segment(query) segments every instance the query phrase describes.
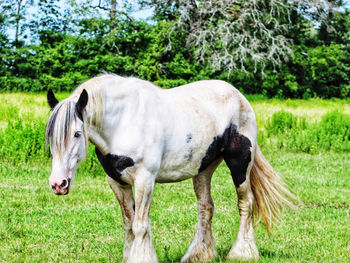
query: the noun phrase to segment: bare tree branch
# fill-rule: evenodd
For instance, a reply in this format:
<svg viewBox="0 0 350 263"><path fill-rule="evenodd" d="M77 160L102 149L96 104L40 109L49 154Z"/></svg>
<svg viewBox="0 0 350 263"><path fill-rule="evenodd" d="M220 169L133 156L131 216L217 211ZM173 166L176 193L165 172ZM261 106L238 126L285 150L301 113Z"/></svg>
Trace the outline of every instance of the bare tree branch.
<svg viewBox="0 0 350 263"><path fill-rule="evenodd" d="M19 38L20 25L21 15L23 0L17 0L16 3L17 3L16 16L15 20L16 22L15 39L15 45L18 46Z"/></svg>
<svg viewBox="0 0 350 263"><path fill-rule="evenodd" d="M196 59L207 63L215 70L223 69L230 71L237 69L246 70L246 65L253 61L255 65L255 72L259 68L263 69L268 63L273 65L273 67L277 67L293 55L292 48L292 41L286 37L288 30L291 25L291 21L290 17L293 10L306 16L311 20L321 20L325 18L327 13L332 7L331 2L324 0L252 0L248 1L244 0L205 0L197 1L180 0L177 19L174 24L170 34L175 31L180 30L187 33L187 37L186 46L194 48Z"/></svg>

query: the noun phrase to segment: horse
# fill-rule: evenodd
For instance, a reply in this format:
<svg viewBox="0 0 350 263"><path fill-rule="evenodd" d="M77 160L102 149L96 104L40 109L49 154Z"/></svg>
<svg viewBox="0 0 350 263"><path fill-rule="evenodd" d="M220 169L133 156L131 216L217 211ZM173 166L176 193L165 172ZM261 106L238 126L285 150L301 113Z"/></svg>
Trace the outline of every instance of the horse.
<svg viewBox="0 0 350 263"><path fill-rule="evenodd" d="M105 74L93 78L83 83L67 98L59 102L51 89L47 94L48 103L52 111L46 126L46 137L52 157L52 170L48 181L55 194L64 195L69 193L72 178L78 163L85 158L89 141L95 145L95 152L107 176L108 183L120 205L125 229L125 241L123 249L123 262L132 263L153 263L158 261L153 243L149 216L155 183L170 183L192 178L194 191L197 199L198 221L197 231L193 240L181 262L206 262L214 259L217 255L211 225L214 210L214 206L210 191L212 175L223 159L229 168L237 192L240 223L237 237L227 256L229 260L258 260L259 253L255 242L253 224L263 220L268 231L279 221L283 206L293 207L295 198L262 154L257 144L257 129L254 111L244 96L229 83L218 80L203 80L168 90L162 89L147 81L132 77L123 77L111 74Z"/></svg>

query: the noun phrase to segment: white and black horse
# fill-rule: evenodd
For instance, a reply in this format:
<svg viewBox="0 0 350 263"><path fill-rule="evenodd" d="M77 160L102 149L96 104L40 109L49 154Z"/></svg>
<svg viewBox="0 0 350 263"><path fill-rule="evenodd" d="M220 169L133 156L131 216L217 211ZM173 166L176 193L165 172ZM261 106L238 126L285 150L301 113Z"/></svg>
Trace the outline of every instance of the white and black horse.
<svg viewBox="0 0 350 263"><path fill-rule="evenodd" d="M253 234L253 214L258 220L263 219L268 229L279 217L283 205L292 206L290 200L294 198L273 170L260 151L257 142L257 132L255 115L250 105L240 92L226 82L215 80L201 81L168 90L160 89L149 82L134 78L126 78L109 74L91 79L78 87L71 96L60 102L55 97L52 91L48 91L48 102L53 110L46 126L46 136L49 143L52 156L52 172L48 182L56 194L68 194L71 180L79 161L83 160L86 155L89 140L96 146L96 153L107 175L108 182L120 204L126 231L123 262L158 262L152 241L149 215L155 183L176 182L191 178L198 203L198 224L197 233L181 262L209 261L215 257L216 253L211 226L214 207L210 192L212 174L223 159L229 168L237 191L240 222L238 235L228 255L229 259L251 260L259 257Z"/></svg>

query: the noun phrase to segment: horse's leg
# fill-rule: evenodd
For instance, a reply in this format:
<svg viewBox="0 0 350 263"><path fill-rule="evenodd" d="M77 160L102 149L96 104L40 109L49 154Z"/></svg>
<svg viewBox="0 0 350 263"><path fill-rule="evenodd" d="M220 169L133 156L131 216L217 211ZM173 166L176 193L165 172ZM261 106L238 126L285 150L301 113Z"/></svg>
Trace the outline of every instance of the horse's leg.
<svg viewBox="0 0 350 263"><path fill-rule="evenodd" d="M135 175L134 187L135 191L135 213L134 220L132 226L132 230L135 237L130 251L128 263L154 263L158 262L157 256L153 245L151 229L149 216L153 193L155 181L154 176L144 168L139 168Z"/></svg>
<svg viewBox="0 0 350 263"><path fill-rule="evenodd" d="M134 215L134 201L132 189L131 185L122 185L107 175L107 180L110 186L120 205L124 223L124 227L126 232L123 253L123 262L126 263L128 260L130 249L134 239L134 235L132 231L132 226Z"/></svg>
<svg viewBox="0 0 350 263"><path fill-rule="evenodd" d="M194 239L187 252L182 259L181 262L185 263L190 262L204 262L212 260L216 255L215 244L212 232L211 223L212 218L214 211L214 206L213 201L210 194L210 188L212 175L215 170L219 164L222 160L222 157L212 163L208 168L193 178L193 185L197 200L198 218L198 222L197 231Z"/></svg>
<svg viewBox="0 0 350 263"><path fill-rule="evenodd" d="M238 197L238 206L240 217L240 222L239 231L237 235L237 238L230 251L228 255L228 259L249 260L257 260L259 257L259 253L257 247L255 243L252 216L253 203L254 199L250 186L249 180L249 176L247 176L248 180L236 188Z"/></svg>
<svg viewBox="0 0 350 263"><path fill-rule="evenodd" d="M253 206L254 198L250 184L250 173L254 160L254 151L256 143L255 140L249 138L241 134L237 133L228 147L224 150L224 159L228 166L231 172L231 175L235 184L238 198L238 206L240 217L240 225L236 240L228 255L228 259L249 260L256 260L259 256L258 250L255 243L253 227Z"/></svg>

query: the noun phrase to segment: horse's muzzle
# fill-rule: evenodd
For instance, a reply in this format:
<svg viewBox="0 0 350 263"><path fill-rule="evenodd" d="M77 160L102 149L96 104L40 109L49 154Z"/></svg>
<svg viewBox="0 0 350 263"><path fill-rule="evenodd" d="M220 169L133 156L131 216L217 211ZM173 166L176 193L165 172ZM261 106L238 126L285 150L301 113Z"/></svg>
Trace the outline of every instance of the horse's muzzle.
<svg viewBox="0 0 350 263"><path fill-rule="evenodd" d="M60 184L56 183L52 185L51 186L53 190L56 195L67 195L69 193L69 189L71 180L70 178L66 179L63 179L61 183Z"/></svg>

